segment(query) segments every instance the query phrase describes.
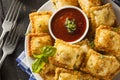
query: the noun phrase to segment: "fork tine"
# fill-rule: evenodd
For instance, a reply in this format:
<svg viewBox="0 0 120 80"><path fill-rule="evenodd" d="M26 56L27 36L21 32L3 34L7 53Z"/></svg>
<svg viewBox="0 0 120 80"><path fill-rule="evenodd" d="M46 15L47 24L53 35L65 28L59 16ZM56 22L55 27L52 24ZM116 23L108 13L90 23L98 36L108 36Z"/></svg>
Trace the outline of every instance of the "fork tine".
<svg viewBox="0 0 120 80"><path fill-rule="evenodd" d="M14 22L15 24L17 20L20 13L20 10L23 4L21 3L19 8L17 12L17 16L16 14Z"/></svg>
<svg viewBox="0 0 120 80"><path fill-rule="evenodd" d="M21 4L19 0L17 6L13 6L15 7L12 17L11 22L12 20L12 22L18 18L18 17L15 16L19 15L20 10L22 5L22 2Z"/></svg>
<svg viewBox="0 0 120 80"><path fill-rule="evenodd" d="M8 20L10 21L10 19L11 19L15 9L16 9L16 7L18 4L18 0L15 0L15 3L13 5L11 10L9 14Z"/></svg>
<svg viewBox="0 0 120 80"><path fill-rule="evenodd" d="M12 37L11 41L9 42L12 44L14 44L16 40L16 39L18 36L17 29L15 29L14 32L11 37Z"/></svg>
<svg viewBox="0 0 120 80"><path fill-rule="evenodd" d="M18 32L21 30L18 26L18 29L17 26L13 28L12 27L6 38L5 42L3 46L10 45L14 47L16 47L17 44L20 37L20 33ZM18 31L17 32L17 30L18 30Z"/></svg>
<svg viewBox="0 0 120 80"><path fill-rule="evenodd" d="M9 33L8 32L4 45L8 44L6 43L9 42L10 39L12 34L13 34L14 30L12 27Z"/></svg>
<svg viewBox="0 0 120 80"><path fill-rule="evenodd" d="M3 46L9 44L7 42L9 41L10 37L12 31L10 31L7 35L6 39Z"/></svg>
<svg viewBox="0 0 120 80"><path fill-rule="evenodd" d="M17 27L18 26L14 27L15 28L11 29L10 35L9 33L10 37L8 43L9 44L12 42L14 42L15 38L17 35L16 36Z"/></svg>
<svg viewBox="0 0 120 80"><path fill-rule="evenodd" d="M8 19L10 13L14 4L15 0L13 0L8 11L6 15L5 20Z"/></svg>
<svg viewBox="0 0 120 80"><path fill-rule="evenodd" d="M11 13L12 18L11 16L11 21L13 21L18 9L20 4L21 3L17 1L15 2L17 2L16 5L17 6L13 6L14 10L12 13L11 11L12 15Z"/></svg>
<svg viewBox="0 0 120 80"><path fill-rule="evenodd" d="M20 37L20 34L17 35L15 41L11 44L15 44L13 45L16 46Z"/></svg>
<svg viewBox="0 0 120 80"><path fill-rule="evenodd" d="M14 43L15 47L16 46L21 35L20 32L22 29L22 27L18 27L18 32L17 30L18 35L16 41Z"/></svg>
<svg viewBox="0 0 120 80"><path fill-rule="evenodd" d="M18 9L18 12L16 9L17 12L15 16L15 13L13 16L15 17L12 28L14 28L15 25L16 27L16 22L20 13L21 8L23 4L21 2L20 5ZM13 20L12 19L12 21L13 21Z"/></svg>

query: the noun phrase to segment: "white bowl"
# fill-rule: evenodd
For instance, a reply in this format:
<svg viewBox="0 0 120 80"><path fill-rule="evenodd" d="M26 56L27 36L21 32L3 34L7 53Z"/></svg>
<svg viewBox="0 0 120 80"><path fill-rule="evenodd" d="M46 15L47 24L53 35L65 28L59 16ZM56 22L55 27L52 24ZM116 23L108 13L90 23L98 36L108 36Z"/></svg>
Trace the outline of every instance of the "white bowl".
<svg viewBox="0 0 120 80"><path fill-rule="evenodd" d="M56 39L58 38L63 40L72 44L75 43L76 43L82 40L86 35L88 31L89 27L89 21L87 16L80 8L73 6L67 6L63 7L55 12L54 12L49 21L49 27L48 25L49 31L50 33L53 38ZM67 32L63 33L65 32L63 31L62 30L64 27L57 29L59 28L56 28L56 33L57 33L65 38L65 36L67 40L62 39L61 37L57 37L55 33L54 34L55 31L52 29L53 25L51 24L55 24L55 26L57 22L60 22L61 20L61 24L60 24L55 27L59 26L60 27L64 25L65 24L62 24L65 19L64 20L65 17L64 16L68 14L69 15L71 14L68 13L71 13L73 18L77 19L76 20L76 24L77 23L79 18L79 24L81 20L82 22L83 20L80 19L82 18L83 16L84 22L81 23L84 24L80 26L83 26L78 28L79 29L78 34L73 35L75 34L69 34L69 35L73 36L69 38L68 36L68 38L63 34L67 34L65 33ZM73 39L74 37L75 36L79 34L80 36L74 40L68 41L69 39ZM72 9L70 10L68 10L65 14L61 11L64 11L68 9ZM58 20L54 20L56 16L58 16L58 18L55 19L58 19L59 18L59 21ZM82 32L84 31L79 28L84 28L85 26L84 32ZM75 12L76 9L77 12L76 13L73 13L73 10ZM60 21L60 17L62 20L62 17L64 17L62 21L61 19ZM78 16L78 20L77 17L74 17L73 16L76 16ZM80 15L78 15L79 14L78 13L81 14L81 18ZM73 14L76 14L77 14L77 15L73 15ZM61 34L59 31L61 30ZM76 32L77 34L77 29ZM81 32L83 33L80 33Z"/></svg>

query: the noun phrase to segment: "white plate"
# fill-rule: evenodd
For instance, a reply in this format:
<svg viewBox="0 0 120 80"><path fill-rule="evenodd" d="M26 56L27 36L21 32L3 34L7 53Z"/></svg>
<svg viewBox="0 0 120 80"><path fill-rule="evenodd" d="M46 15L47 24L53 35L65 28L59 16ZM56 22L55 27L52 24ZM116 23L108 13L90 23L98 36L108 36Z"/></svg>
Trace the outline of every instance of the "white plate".
<svg viewBox="0 0 120 80"><path fill-rule="evenodd" d="M38 11L50 11L54 12L56 10L54 10L52 2L50 0L48 1L41 7L40 7ZM110 0L103 0L105 4L106 3L108 2L111 3L113 6L113 8L117 17L117 21L120 22L120 14L119 16L120 12L120 7L119 7L114 3ZM27 53L28 49L27 51L27 37L25 37L25 49L26 57L27 65L31 70L31 67L33 60ZM43 80L39 74L33 73L33 74L37 80ZM26 34L31 30L31 28L30 24L29 24ZM120 77L117 78L117 77L113 80L120 80ZM120 24L120 23L119 22L119 24Z"/></svg>

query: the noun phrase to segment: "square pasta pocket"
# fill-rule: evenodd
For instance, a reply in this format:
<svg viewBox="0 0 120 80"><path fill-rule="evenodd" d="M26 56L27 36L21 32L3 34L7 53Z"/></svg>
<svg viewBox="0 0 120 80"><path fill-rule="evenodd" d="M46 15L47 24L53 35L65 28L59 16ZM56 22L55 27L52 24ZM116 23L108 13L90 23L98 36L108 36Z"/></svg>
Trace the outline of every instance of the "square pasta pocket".
<svg viewBox="0 0 120 80"><path fill-rule="evenodd" d="M53 46L55 46L57 50L54 56L50 58L50 62L51 62L55 65L59 67L61 67L69 69L78 69L81 64L84 57L84 53L82 49L80 49L80 46L76 45L70 44L61 40L57 39L55 42L55 45Z"/></svg>
<svg viewBox="0 0 120 80"><path fill-rule="evenodd" d="M109 3L106 4L102 6L92 7L90 10L91 14L90 12L91 18L92 27L93 31L95 31L97 27L101 26L99 25L113 26L114 26L114 25L116 21L116 17L112 8L112 5Z"/></svg>

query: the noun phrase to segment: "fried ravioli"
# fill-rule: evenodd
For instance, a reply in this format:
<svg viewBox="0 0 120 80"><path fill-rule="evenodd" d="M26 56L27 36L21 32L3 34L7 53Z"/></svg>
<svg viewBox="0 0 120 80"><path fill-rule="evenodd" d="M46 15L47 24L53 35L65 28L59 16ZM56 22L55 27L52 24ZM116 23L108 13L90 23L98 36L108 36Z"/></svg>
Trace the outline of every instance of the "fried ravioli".
<svg viewBox="0 0 120 80"><path fill-rule="evenodd" d="M52 14L52 12L50 11L42 11L40 12L34 12L29 14L30 21L31 23L31 28L32 26L31 30L32 28L32 33L44 33L42 32L47 33L49 32L48 29L48 23L50 18Z"/></svg>
<svg viewBox="0 0 120 80"><path fill-rule="evenodd" d="M78 0L51 0L55 8L55 9L59 9L65 6L78 6Z"/></svg>
<svg viewBox="0 0 120 80"><path fill-rule="evenodd" d="M50 35L46 33L40 33L38 34L32 33L28 35L28 53L31 57L33 54L40 54L41 52L41 48L47 45L52 45L52 39Z"/></svg>
<svg viewBox="0 0 120 80"><path fill-rule="evenodd" d="M79 71L74 71L62 68L57 68L55 72L55 80L99 80L99 79L92 76L90 74L84 73L80 71L78 72Z"/></svg>
<svg viewBox="0 0 120 80"><path fill-rule="evenodd" d="M91 19L92 29L93 30L95 31L97 27L99 27L101 25L113 26L114 25L116 21L116 17L113 11L112 6L110 3L108 3L102 6L92 7L90 10Z"/></svg>
<svg viewBox="0 0 120 80"><path fill-rule="evenodd" d="M115 56L120 60L120 34L119 34L116 32L111 30L113 29L108 26L104 26L102 25L100 26L96 29L95 40L95 45L96 49L100 51L104 51L108 54L111 54Z"/></svg>
<svg viewBox="0 0 120 80"><path fill-rule="evenodd" d="M90 16L90 9L91 7L100 6L101 4L101 0L78 0L80 6L87 15L89 18Z"/></svg>
<svg viewBox="0 0 120 80"><path fill-rule="evenodd" d="M40 74L43 78L45 80L54 80L55 78L55 72L56 66L52 64L48 63L46 64L45 65L40 73Z"/></svg>
<svg viewBox="0 0 120 80"><path fill-rule="evenodd" d="M117 73L118 72L120 68L120 64L118 60L117 61L116 57L112 56L103 55L97 52L92 49L90 49L85 59L85 61L86 61L84 65L82 65L81 70L82 70L91 74L94 76L107 80L112 79L116 72Z"/></svg>
<svg viewBox="0 0 120 80"><path fill-rule="evenodd" d="M57 50L55 54L51 59L51 62L55 65L59 67L61 67L69 69L76 69L74 68L78 69L81 64L84 57L84 53L81 48L80 50L80 46L76 45L73 45L63 41L59 39L58 38L55 42L55 45L54 46Z"/></svg>

